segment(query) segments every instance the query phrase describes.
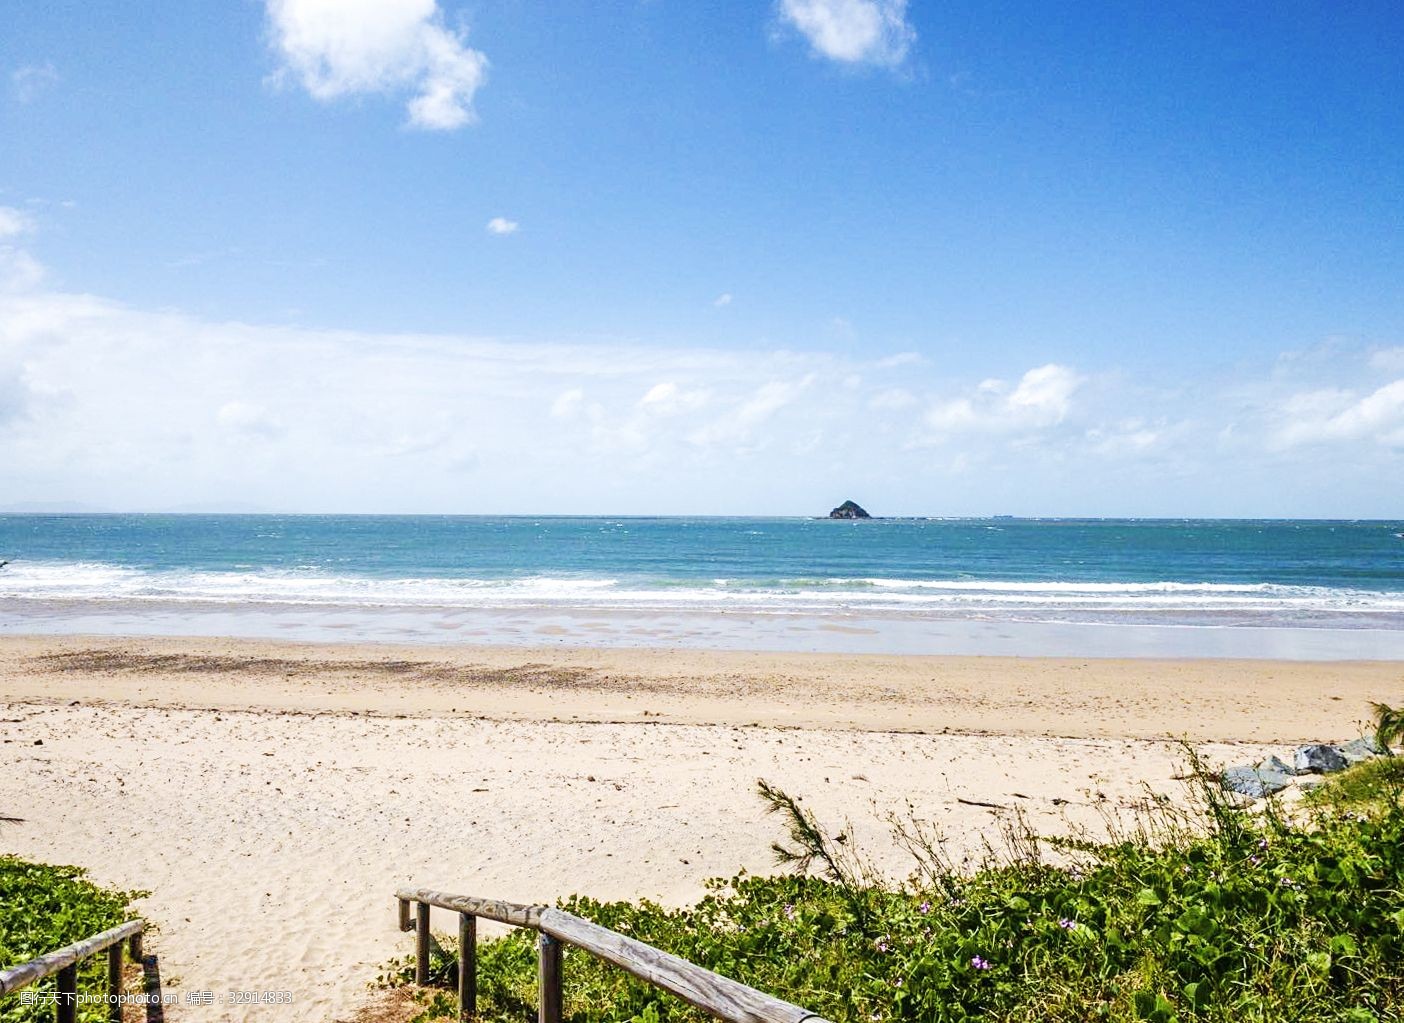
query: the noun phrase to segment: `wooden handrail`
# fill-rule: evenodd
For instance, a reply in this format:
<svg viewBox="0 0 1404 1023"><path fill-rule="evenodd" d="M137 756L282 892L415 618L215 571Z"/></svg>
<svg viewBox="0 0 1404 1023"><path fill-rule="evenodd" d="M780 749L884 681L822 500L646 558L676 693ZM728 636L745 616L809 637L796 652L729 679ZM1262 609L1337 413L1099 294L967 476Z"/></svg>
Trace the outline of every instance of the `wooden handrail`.
<svg viewBox="0 0 1404 1023"><path fill-rule="evenodd" d="M121 984L122 942L129 939L131 959L140 961L143 921L136 919L16 966L0 969L0 996L12 993L57 973L56 1017L59 1023L68 1023L76 1018L76 975L78 962L104 950L108 951L108 982L109 1020L120 1021L122 1017Z"/></svg>
<svg viewBox="0 0 1404 1023"><path fill-rule="evenodd" d="M429 907L436 907L460 913L459 981L460 1013L467 1018L476 1011L475 921L478 917L539 932L541 994L540 1023L559 1023L561 1017L560 944L575 946L682 1000L727 1023L828 1023L816 1013L774 997L617 932L558 909L442 893L434 890L402 888L397 891L400 930L417 930L416 984L428 983ZM410 904L415 904L415 920L411 922Z"/></svg>

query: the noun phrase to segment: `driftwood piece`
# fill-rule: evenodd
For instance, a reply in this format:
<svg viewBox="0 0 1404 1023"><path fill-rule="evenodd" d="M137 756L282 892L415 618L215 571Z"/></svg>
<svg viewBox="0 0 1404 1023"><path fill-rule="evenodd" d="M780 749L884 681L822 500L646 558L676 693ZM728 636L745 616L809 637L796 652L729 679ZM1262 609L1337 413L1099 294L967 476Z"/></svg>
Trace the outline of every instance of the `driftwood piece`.
<svg viewBox="0 0 1404 1023"><path fill-rule="evenodd" d="M957 797L957 802L964 805L976 807L1000 810L1008 810L1009 807L999 804L973 800Z"/></svg>

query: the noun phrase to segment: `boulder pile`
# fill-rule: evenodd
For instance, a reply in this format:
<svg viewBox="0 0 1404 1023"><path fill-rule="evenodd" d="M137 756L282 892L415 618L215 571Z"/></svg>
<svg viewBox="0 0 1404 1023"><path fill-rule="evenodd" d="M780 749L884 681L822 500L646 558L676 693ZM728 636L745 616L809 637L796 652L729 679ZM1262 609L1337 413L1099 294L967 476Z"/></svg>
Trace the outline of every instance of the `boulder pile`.
<svg viewBox="0 0 1404 1023"><path fill-rule="evenodd" d="M1320 783L1322 775L1338 772L1348 767L1390 753L1371 738L1359 738L1339 745L1321 744L1304 745L1295 749L1291 766L1276 756L1270 756L1256 765L1238 765L1223 769L1220 778L1225 789L1254 800L1280 792L1295 784L1298 788L1310 788Z"/></svg>

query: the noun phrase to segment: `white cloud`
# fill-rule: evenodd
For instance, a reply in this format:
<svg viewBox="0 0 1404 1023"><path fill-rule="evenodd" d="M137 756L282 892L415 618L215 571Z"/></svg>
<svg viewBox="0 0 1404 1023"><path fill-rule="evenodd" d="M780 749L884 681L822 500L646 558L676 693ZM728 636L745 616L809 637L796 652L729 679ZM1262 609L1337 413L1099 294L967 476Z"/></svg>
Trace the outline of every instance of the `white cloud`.
<svg viewBox="0 0 1404 1023"><path fill-rule="evenodd" d="M908 390L901 388L890 388L873 394L869 400L869 407L874 409L889 410L900 410L908 408L917 402L916 397Z"/></svg>
<svg viewBox="0 0 1404 1023"><path fill-rule="evenodd" d="M730 410L717 420L693 431L688 438L692 444L704 448L722 445L752 446L755 440L755 431L783 409L793 404L816 380L816 375L812 373L796 380L774 380L761 385L747 396L735 402Z"/></svg>
<svg viewBox="0 0 1404 1023"><path fill-rule="evenodd" d="M870 64L895 68L905 60L916 38L916 33L907 18L907 0L779 0L779 14L782 20L797 30L806 38L815 54L845 64Z"/></svg>
<svg viewBox="0 0 1404 1023"><path fill-rule="evenodd" d="M1055 364L1049 364L1028 371L1024 374L1015 390L1007 399L1009 408L1042 425L1061 422L1070 410L1072 396L1082 382L1081 378L1069 368Z"/></svg>
<svg viewBox="0 0 1404 1023"><path fill-rule="evenodd" d="M571 388L559 394L552 403L550 411L553 418L560 419L567 419L572 418L579 413L584 399L584 392L579 388Z"/></svg>
<svg viewBox="0 0 1404 1023"><path fill-rule="evenodd" d="M32 219L22 211L11 207L0 206L0 240L11 239L32 232L34 225Z"/></svg>
<svg viewBox="0 0 1404 1023"><path fill-rule="evenodd" d="M649 389L639 401L640 407L652 413L660 415L673 415L696 410L704 407L710 402L710 393L705 389L685 390L672 381L658 383Z"/></svg>
<svg viewBox="0 0 1404 1023"><path fill-rule="evenodd" d="M731 293L727 292L719 295L712 303L714 307L722 308L729 305L733 302L733 297Z"/></svg>
<svg viewBox="0 0 1404 1023"><path fill-rule="evenodd" d="M42 283L46 275L44 267L26 251L0 246L0 291L17 292L31 291Z"/></svg>
<svg viewBox="0 0 1404 1023"><path fill-rule="evenodd" d="M1386 372L1404 372L1404 346L1377 350L1372 353L1370 359L1370 365L1374 368Z"/></svg>
<svg viewBox="0 0 1404 1023"><path fill-rule="evenodd" d="M436 0L266 0L273 46L283 62L283 73L294 76L315 99L326 101L362 94L411 92L406 108L410 126L433 130L451 130L473 121L472 99L485 80L488 63L484 54L467 46L463 34L447 27Z"/></svg>
<svg viewBox="0 0 1404 1023"><path fill-rule="evenodd" d="M59 74L51 61L40 64L33 64L20 67L11 72L11 83L16 99L22 104L29 104L48 88L59 81Z"/></svg>
<svg viewBox="0 0 1404 1023"><path fill-rule="evenodd" d="M0 428L25 414L31 397L30 391L24 380L22 367L18 365L7 365L0 361Z"/></svg>
<svg viewBox="0 0 1404 1023"><path fill-rule="evenodd" d="M874 364L877 368L886 369L920 365L926 362L925 357L915 352L903 352L878 359Z"/></svg>
<svg viewBox="0 0 1404 1023"><path fill-rule="evenodd" d="M1286 421L1278 435L1279 442L1286 447L1308 444L1366 441L1393 448L1404 447L1404 379L1399 379L1362 396L1343 390L1314 391L1295 394L1284 403L1283 411Z"/></svg>
<svg viewBox="0 0 1404 1023"><path fill-rule="evenodd" d="M490 233L496 235L506 235L514 233L519 230L519 226L518 222L505 218L499 216L491 218L486 225L486 230Z"/></svg>
<svg viewBox="0 0 1404 1023"><path fill-rule="evenodd" d="M1138 383L1106 370L1084 374L1057 362L961 385L943 374L943 360L901 359L897 370L877 368L873 359L814 351L595 344L509 344L463 336L419 336L214 322L172 312L141 311L96 297L46 291L36 269L24 275L27 290L0 291L0 454L7 502L71 499L120 509L239 502L286 510L744 513L824 510L834 485L903 513L954 514L1014 510L1038 514L1385 514L1404 465L1404 379L1380 379L1378 361L1369 351L1336 349L1332 357L1334 388L1322 389L1317 361L1284 359L1232 377L1210 374ZM31 257L10 247L11 266Z"/></svg>
<svg viewBox="0 0 1404 1023"><path fill-rule="evenodd" d="M940 440L952 434L968 432L1003 433L1030 433L1056 426L1064 420L1072 410L1074 393L1082 386L1083 378L1068 366L1048 364L1026 371L1012 390L1007 382L997 379L985 379L968 395L937 402L926 414L925 423L934 434L930 440Z"/></svg>
<svg viewBox="0 0 1404 1023"><path fill-rule="evenodd" d="M35 227L33 220L25 213L12 207L0 206L0 292L20 292L32 290L41 284L45 275L44 267L28 252L12 244L15 240L34 231Z"/></svg>
<svg viewBox="0 0 1404 1023"><path fill-rule="evenodd" d="M219 424L233 433L245 437L256 437L273 438L281 435L283 430L277 419L262 406L237 400L228 402L221 406L215 416Z"/></svg>
<svg viewBox="0 0 1404 1023"><path fill-rule="evenodd" d="M1095 427L1086 431L1085 438L1093 451L1100 455L1115 457L1138 456L1148 451L1161 441L1164 435L1160 429L1135 417L1107 427Z"/></svg>
<svg viewBox="0 0 1404 1023"><path fill-rule="evenodd" d="M835 316L828 321L827 328L830 335L842 341L852 341L857 339L857 331L852 322L845 317Z"/></svg>

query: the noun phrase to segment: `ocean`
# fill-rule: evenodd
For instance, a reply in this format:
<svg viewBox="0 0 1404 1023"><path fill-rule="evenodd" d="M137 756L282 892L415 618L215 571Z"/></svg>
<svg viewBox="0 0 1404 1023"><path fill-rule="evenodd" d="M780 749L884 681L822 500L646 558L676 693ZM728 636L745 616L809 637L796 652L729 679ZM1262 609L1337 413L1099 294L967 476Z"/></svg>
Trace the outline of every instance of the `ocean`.
<svg viewBox="0 0 1404 1023"><path fill-rule="evenodd" d="M797 518L708 518L242 515L0 515L0 631L261 635L285 638L468 642L574 642L862 651L1105 655L1380 657L1404 659L1404 521L989 519L884 519L852 522Z"/></svg>

